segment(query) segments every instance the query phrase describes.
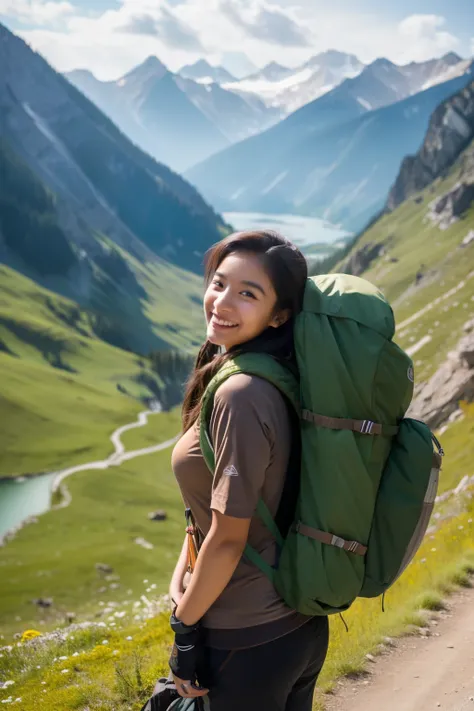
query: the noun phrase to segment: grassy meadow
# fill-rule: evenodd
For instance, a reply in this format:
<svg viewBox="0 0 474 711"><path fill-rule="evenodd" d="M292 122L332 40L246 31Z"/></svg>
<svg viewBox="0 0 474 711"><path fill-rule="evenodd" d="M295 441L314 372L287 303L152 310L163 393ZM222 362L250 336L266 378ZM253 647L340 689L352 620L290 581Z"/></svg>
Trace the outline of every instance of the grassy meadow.
<svg viewBox="0 0 474 711"><path fill-rule="evenodd" d="M84 313L71 301L43 288L26 277L5 266L0 266L0 407L2 418L0 433L0 477L60 469L65 467L104 458L113 452L109 437L116 428L134 420L144 406L140 399L154 396L148 384L161 385L160 377L152 372L143 358L133 353L114 347L95 336ZM181 348L193 348L192 342L199 336L201 312L196 302L195 310L185 309L177 297L175 312L163 310L160 321L154 322L157 330L163 337L168 334L168 344ZM157 299L162 288L178 289L184 282L186 295L191 290L197 302L199 293L192 280L189 285L174 272L175 283L170 276L164 283L158 268L155 264L154 284L148 305L151 317L157 310Z"/></svg>

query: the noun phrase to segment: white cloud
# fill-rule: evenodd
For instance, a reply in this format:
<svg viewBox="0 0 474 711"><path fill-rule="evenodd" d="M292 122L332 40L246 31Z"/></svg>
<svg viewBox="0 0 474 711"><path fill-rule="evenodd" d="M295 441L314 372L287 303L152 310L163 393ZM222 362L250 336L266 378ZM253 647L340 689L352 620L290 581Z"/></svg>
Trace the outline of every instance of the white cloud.
<svg viewBox="0 0 474 711"><path fill-rule="evenodd" d="M0 13L7 17L15 18L21 22L36 25L46 25L55 22L64 17L69 15L75 11L74 7L70 2L63 0L56 2L52 0L0 0Z"/></svg>
<svg viewBox="0 0 474 711"><path fill-rule="evenodd" d="M310 34L305 26L299 24L290 12L264 2L253 1L246 4L241 2L237 4L234 0L221 0L220 8L223 13L234 23L243 28L247 34L256 39L273 44L290 47L308 46L310 42Z"/></svg>
<svg viewBox="0 0 474 711"><path fill-rule="evenodd" d="M405 44L404 54L406 58L410 60L421 61L436 57L455 49L459 44L459 39L447 31L442 28L446 25L446 20L443 16L423 14L414 14L404 19L398 26L398 31L402 40Z"/></svg>
<svg viewBox="0 0 474 711"><path fill-rule="evenodd" d="M313 54L332 48L355 54L365 63L382 56L400 63L438 56L456 47L459 41L447 30L444 18L437 15L411 15L397 25L384 17L384 12L366 13L353 9L340 13L328 3L322 11L314 1L301 0L292 7L282 7L282 0L121 0L117 7L92 16L81 13L77 7L72 13L70 3L33 0L0 0L0 9L11 17L26 17L27 11L35 6L38 28L22 31L21 35L57 69L64 71L79 67L89 69L100 79L114 79L124 74L151 54L155 55L173 70L202 56L215 63L227 52L245 53L254 64L261 66L273 60L289 66L296 66ZM44 26L52 5L63 24Z"/></svg>
<svg viewBox="0 0 474 711"><path fill-rule="evenodd" d="M168 9L163 6L159 17L154 17L150 14L146 14L132 17L128 21L121 29L122 32L138 35L144 35L154 37L160 40L169 47L179 48L195 52L203 52L205 51L196 33Z"/></svg>

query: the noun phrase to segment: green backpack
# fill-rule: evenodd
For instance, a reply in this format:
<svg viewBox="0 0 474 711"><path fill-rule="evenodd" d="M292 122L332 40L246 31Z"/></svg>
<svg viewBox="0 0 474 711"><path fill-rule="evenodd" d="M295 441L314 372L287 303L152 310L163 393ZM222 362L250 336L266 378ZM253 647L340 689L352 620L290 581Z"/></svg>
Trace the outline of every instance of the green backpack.
<svg viewBox="0 0 474 711"><path fill-rule="evenodd" d="M392 340L395 330L393 311L381 292L366 280L343 274L331 274L308 279L302 312L296 317L294 334L299 381L283 365L265 354L247 353L227 362L209 384L202 401L199 443L209 469L214 471L214 456L208 432L215 392L224 380L236 373L252 374L268 380L278 388L298 414L301 439L301 462L300 485L293 525L284 539L263 500L258 502L257 512L279 543L279 556L276 568L270 566L248 544L244 554L271 578L279 593L289 606L306 615L325 615L346 610L357 597L374 597L385 592L404 571L422 541L434 506L443 451L426 424L404 416L412 398L414 377L412 361ZM434 452L433 441L440 452Z"/></svg>

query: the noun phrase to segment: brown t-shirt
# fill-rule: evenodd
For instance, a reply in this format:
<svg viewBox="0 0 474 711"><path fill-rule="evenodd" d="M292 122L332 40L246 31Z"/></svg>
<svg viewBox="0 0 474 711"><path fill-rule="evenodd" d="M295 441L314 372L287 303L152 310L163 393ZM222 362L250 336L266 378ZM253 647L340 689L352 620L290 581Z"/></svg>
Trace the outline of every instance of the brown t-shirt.
<svg viewBox="0 0 474 711"><path fill-rule="evenodd" d="M173 451L172 464L185 504L191 508L198 527L205 537L210 529L213 510L236 518L251 518L248 542L267 562L274 565L277 553L276 543L272 535L254 512L261 496L274 516L277 511L287 470L291 443L291 431L287 405L278 390L268 382L255 376L237 374L232 376L221 385L216 393L209 432L214 448L216 465L214 476L208 470L200 449L197 426L194 426L181 437ZM253 564L242 558L226 588L204 616L203 625L207 628L210 645L223 648L235 648L263 643L295 629L310 618L297 613L285 604L268 578Z"/></svg>

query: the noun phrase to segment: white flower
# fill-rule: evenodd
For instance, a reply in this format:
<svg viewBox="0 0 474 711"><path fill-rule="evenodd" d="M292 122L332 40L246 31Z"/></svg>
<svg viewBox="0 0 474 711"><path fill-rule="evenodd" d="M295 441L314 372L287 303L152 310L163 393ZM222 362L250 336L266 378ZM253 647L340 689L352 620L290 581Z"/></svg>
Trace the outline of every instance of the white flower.
<svg viewBox="0 0 474 711"><path fill-rule="evenodd" d="M133 637L131 636L127 636L126 639L128 641L132 641L133 639Z"/></svg>
<svg viewBox="0 0 474 711"><path fill-rule="evenodd" d="M70 670L68 669L65 669L61 670L62 675L63 674L66 674L70 672Z"/></svg>
<svg viewBox="0 0 474 711"><path fill-rule="evenodd" d="M42 685L46 685L46 681L42 681L41 683Z"/></svg>
<svg viewBox="0 0 474 711"><path fill-rule="evenodd" d="M61 656L60 655L59 660L67 660L68 657L66 656Z"/></svg>
<svg viewBox="0 0 474 711"><path fill-rule="evenodd" d="M108 640L103 640L102 643L103 645L107 645L109 643Z"/></svg>

